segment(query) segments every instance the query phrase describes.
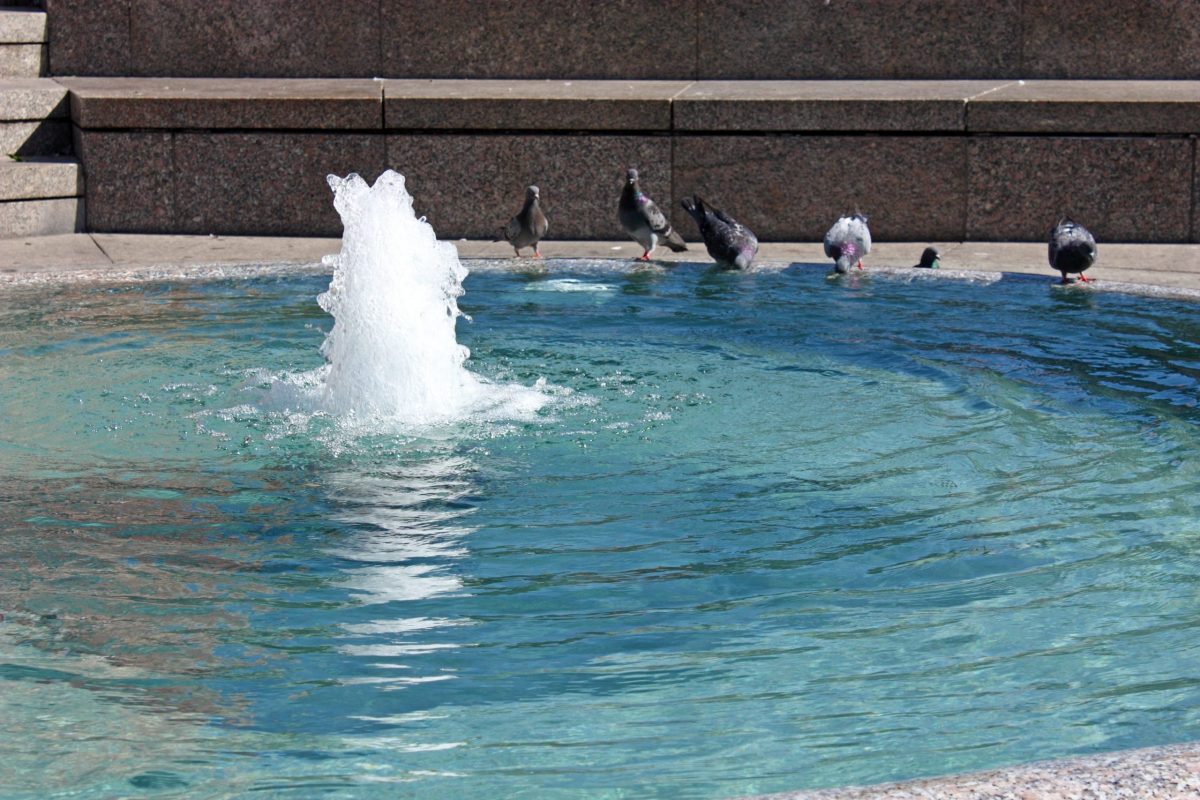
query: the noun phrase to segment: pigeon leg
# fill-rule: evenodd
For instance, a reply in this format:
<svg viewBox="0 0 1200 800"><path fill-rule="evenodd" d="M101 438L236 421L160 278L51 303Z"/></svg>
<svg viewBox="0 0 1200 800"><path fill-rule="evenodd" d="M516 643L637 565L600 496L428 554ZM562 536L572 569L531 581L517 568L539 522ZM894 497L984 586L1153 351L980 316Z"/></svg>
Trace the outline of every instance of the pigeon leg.
<svg viewBox="0 0 1200 800"><path fill-rule="evenodd" d="M1060 274L1062 274L1062 278L1061 285L1068 285L1070 282L1065 271Z"/></svg>
<svg viewBox="0 0 1200 800"><path fill-rule="evenodd" d="M859 260L857 264L857 268L861 270L864 268L862 260Z"/></svg>
<svg viewBox="0 0 1200 800"><path fill-rule="evenodd" d="M534 256L537 258L542 258L542 253L541 255L540 251L536 245L535 244L534 251Z"/></svg>
<svg viewBox="0 0 1200 800"><path fill-rule="evenodd" d="M646 262L650 261L650 251L648 250L642 254L644 255L635 260Z"/></svg>
<svg viewBox="0 0 1200 800"><path fill-rule="evenodd" d="M1080 273L1079 278L1079 280L1086 283L1091 282L1083 273Z"/></svg>

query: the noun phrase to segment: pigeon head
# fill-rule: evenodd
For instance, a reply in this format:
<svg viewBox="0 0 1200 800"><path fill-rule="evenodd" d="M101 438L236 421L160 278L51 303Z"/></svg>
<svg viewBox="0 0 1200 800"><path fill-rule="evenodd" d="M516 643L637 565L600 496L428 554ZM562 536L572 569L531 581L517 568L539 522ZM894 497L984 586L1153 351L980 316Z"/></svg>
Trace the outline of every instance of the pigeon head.
<svg viewBox="0 0 1200 800"><path fill-rule="evenodd" d="M639 179L637 168L629 167L626 173L626 184L633 186L637 184Z"/></svg>
<svg viewBox="0 0 1200 800"><path fill-rule="evenodd" d="M928 247L922 252L918 266L920 268L931 268L935 269L939 267L939 261L940 253L935 247Z"/></svg>
<svg viewBox="0 0 1200 800"><path fill-rule="evenodd" d="M835 260L835 271L839 274L846 274L859 260L857 248L853 243L846 242L836 251Z"/></svg>
<svg viewBox="0 0 1200 800"><path fill-rule="evenodd" d="M534 185L529 185L526 190L526 199L529 200L540 198L540 191L538 186Z"/></svg>

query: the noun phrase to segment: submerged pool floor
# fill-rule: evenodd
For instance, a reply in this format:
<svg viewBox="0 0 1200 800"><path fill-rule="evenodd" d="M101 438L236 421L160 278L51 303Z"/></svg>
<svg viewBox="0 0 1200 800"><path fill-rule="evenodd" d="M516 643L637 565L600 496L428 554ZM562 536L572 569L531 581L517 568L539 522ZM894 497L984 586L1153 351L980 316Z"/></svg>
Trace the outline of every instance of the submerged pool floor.
<svg viewBox="0 0 1200 800"><path fill-rule="evenodd" d="M5 723L0 796L361 797L718 797L895 779L1200 738L1199 625L1200 328L1194 305L1028 283L914 282L867 274L835 281L803 268L728 275L697 264L635 271L564 261L536 274L477 269L467 279L458 331L476 375L544 393L541 411L492 414L420 429L376 419L348 425L305 405L301 388L323 364L318 349L330 322L314 301L329 276L280 274L225 281L8 287L0 293L0 710Z"/></svg>

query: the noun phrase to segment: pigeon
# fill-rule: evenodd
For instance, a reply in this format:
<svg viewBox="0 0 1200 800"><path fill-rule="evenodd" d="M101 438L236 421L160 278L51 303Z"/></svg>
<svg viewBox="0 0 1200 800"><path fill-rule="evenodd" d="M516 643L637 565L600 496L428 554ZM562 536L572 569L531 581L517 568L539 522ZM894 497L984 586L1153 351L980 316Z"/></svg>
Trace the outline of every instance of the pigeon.
<svg viewBox="0 0 1200 800"><path fill-rule="evenodd" d="M1050 265L1062 274L1062 284L1070 283L1068 273L1078 273L1080 281L1089 282L1083 274L1096 260L1097 248L1094 237L1086 228L1067 217L1063 217L1050 233L1048 256Z"/></svg>
<svg viewBox="0 0 1200 800"><path fill-rule="evenodd" d="M638 182L638 171L632 167L627 170L626 180L619 202L619 220L624 230L646 250L638 260L649 261L650 254L660 242L665 244L674 252L684 251L688 249L681 237L675 232L667 219L650 198L641 192Z"/></svg>
<svg viewBox="0 0 1200 800"><path fill-rule="evenodd" d="M939 259L940 255L939 251L933 247L926 247L922 253L919 262L914 268L922 268L937 269L941 266Z"/></svg>
<svg viewBox="0 0 1200 800"><path fill-rule="evenodd" d="M535 257L542 257L537 246L548 230L548 222L540 207L540 189L535 185L527 186L523 208L499 231L499 238L509 242L514 248L516 255L520 257L520 250L525 247L533 247Z"/></svg>
<svg viewBox="0 0 1200 800"><path fill-rule="evenodd" d="M824 236L824 253L835 260L835 271L839 274L846 274L854 264L862 270L862 258L870 252L871 244L871 236L867 224L868 218L857 212L852 215L844 215L838 219Z"/></svg>
<svg viewBox="0 0 1200 800"><path fill-rule="evenodd" d="M738 269L747 269L758 251L758 239L751 230L720 210L702 200L697 194L691 199L682 200L682 206L695 220L710 256L723 268Z"/></svg>

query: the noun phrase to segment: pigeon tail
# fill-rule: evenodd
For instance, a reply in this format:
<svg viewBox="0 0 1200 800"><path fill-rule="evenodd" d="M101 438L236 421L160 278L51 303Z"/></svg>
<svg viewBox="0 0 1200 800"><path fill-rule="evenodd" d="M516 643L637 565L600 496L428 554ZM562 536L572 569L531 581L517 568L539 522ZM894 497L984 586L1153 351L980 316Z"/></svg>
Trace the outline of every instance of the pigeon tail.
<svg viewBox="0 0 1200 800"><path fill-rule="evenodd" d="M666 235L662 243L675 252L685 251L688 249L686 244L678 233L672 229Z"/></svg>

